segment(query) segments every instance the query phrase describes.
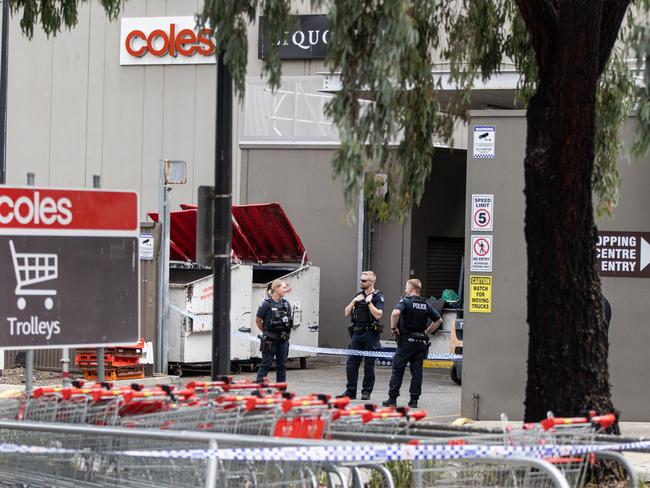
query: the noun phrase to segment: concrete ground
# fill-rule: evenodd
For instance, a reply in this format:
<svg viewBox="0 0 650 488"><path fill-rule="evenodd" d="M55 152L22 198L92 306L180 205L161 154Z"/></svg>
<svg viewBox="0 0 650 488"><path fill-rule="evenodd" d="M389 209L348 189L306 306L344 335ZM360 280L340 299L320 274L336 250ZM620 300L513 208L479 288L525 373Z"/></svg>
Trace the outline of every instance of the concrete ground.
<svg viewBox="0 0 650 488"><path fill-rule="evenodd" d="M307 370L300 370L297 361L288 363L287 378L288 390L299 395L303 395L315 393L335 396L344 392L346 383L345 360L336 358L314 359L309 358ZM429 415L428 419L437 422L451 422L460 416L461 388L451 381L448 369L424 369L423 393L419 403L419 407L425 409ZM375 371L376 379L370 402L379 404L388 398L388 385L392 368L376 366ZM411 376L407 369L401 389L401 395L398 399L398 405L406 405L410 399L408 393ZM246 378L255 379L256 374L244 372L234 376L238 378ZM361 396L361 384L363 376L363 363L360 370L357 398ZM275 381L275 372L273 369L268 376L271 381ZM196 378L181 378L185 382ZM357 400L352 403L368 403Z"/></svg>

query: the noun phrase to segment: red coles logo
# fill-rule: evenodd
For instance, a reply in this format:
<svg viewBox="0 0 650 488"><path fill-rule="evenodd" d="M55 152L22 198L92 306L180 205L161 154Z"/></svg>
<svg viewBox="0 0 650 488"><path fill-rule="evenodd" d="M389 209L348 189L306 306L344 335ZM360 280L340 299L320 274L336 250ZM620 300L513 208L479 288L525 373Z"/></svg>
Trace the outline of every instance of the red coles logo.
<svg viewBox="0 0 650 488"><path fill-rule="evenodd" d="M177 25L171 22L166 30L156 29L147 34L139 29L131 30L127 35L125 41L125 49L132 56L140 58L148 53L157 57L163 57L169 55L174 57L179 56L191 57L196 54L208 57L215 53L215 46L213 38L213 30L208 28L201 29L198 33L190 29L185 28L177 32Z"/></svg>

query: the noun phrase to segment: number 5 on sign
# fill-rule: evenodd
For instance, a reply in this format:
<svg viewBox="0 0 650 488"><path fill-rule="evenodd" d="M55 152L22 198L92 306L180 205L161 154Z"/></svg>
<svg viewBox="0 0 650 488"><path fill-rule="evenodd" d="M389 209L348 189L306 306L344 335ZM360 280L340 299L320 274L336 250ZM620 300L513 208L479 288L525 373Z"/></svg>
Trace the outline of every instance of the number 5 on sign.
<svg viewBox="0 0 650 488"><path fill-rule="evenodd" d="M472 194L471 219L471 231L493 231L493 209L494 195L490 194Z"/></svg>

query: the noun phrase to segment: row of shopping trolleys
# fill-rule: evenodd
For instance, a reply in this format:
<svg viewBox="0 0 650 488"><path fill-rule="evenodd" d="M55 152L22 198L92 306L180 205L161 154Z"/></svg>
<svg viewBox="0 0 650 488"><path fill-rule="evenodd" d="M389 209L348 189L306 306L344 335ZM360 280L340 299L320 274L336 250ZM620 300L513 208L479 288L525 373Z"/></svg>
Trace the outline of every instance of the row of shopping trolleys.
<svg viewBox="0 0 650 488"><path fill-rule="evenodd" d="M332 430L363 431L371 425L397 430L426 417L425 410L411 410L407 408L379 408L374 405L350 405L347 397L335 398L322 394L299 396L287 392L287 383L236 381L228 376L218 381L190 383L181 389L167 384L146 388L136 384L125 387L115 387L110 383L96 383L87 386L77 380L72 387L43 387L34 389L32 395L0 400L0 418L4 419L66 423L171 430L188 430L277 437L320 439L330 437Z"/></svg>
<svg viewBox="0 0 650 488"><path fill-rule="evenodd" d="M480 459L446 455L443 448L442 456L392 463L371 459L353 462L275 459L271 460L220 461L215 465L208 459L174 459L170 441L145 439L146 435L163 432L183 437L176 445L190 446L188 432L228 434L238 434L234 447L259 442L262 437L283 442L308 442L315 447L328 445L344 436L355 439L355 449L371 452L378 436L389 435L394 443L404 442L416 446L436 445L458 452L463 446L543 446L591 444L598 432L611 426L616 419L613 414L598 416L594 413L578 418L557 418L551 415L541 422L516 426L503 417L503 429L497 433L456 432L423 421L426 412L404 408L379 408L373 405L351 405L348 398L332 398L327 395L296 396L288 392L286 383L238 381L225 377L213 382L192 382L181 388L165 385L146 388L136 384L126 387L116 387L110 383L83 384L80 380L71 387L44 387L35 389L32 395L0 400L0 418L17 421L13 425L41 423L44 434L50 426L67 424L76 429L101 427L102 432L123 436L126 431L142 433L138 438L124 437L119 443L114 435L110 441L95 430L92 435L60 432L42 435L3 431L4 439L30 446L67 448L69 453L0 453L0 486L4 479L30 481L24 486L73 486L80 481L92 482L93 486L279 486L322 486L323 475L330 484L332 473L336 473L342 486L349 486L341 470L350 469L354 474L351 485L364 486L366 482L359 472L369 466L381 475L383 486L475 486L534 487L559 486L537 459L522 460L486 456ZM595 455L558 455L541 459L561 474L566 486L582 486L588 466L595 462ZM137 461L123 453L124 449L141 450ZM407 471L408 481L399 479L399 465ZM219 447L228 447L231 440L220 438ZM144 451L158 452L157 457L147 457Z"/></svg>

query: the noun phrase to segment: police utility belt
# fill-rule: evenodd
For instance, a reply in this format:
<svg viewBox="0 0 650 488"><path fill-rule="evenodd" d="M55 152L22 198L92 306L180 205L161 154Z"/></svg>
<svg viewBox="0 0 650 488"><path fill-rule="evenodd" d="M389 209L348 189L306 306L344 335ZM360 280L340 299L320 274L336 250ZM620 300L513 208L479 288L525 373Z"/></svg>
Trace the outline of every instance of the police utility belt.
<svg viewBox="0 0 650 488"><path fill-rule="evenodd" d="M429 335L423 332L416 332L408 331L406 335L406 341L413 343L419 343L427 345L430 343L430 339Z"/></svg>
<svg viewBox="0 0 650 488"><path fill-rule="evenodd" d="M349 327L353 333L359 333L366 332L381 333L383 330L383 326L380 321L375 321L368 324L353 324Z"/></svg>

